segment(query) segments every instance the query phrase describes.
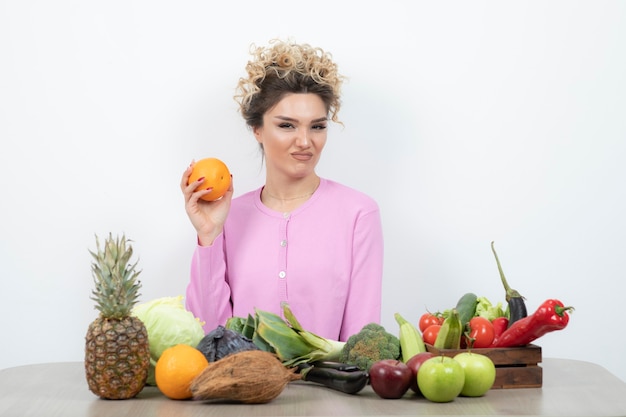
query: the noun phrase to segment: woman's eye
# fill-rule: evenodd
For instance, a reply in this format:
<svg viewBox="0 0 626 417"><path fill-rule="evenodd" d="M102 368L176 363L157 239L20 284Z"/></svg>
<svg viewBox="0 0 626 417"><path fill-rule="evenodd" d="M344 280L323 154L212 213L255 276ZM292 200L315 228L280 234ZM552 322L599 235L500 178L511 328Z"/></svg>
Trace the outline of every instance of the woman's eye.
<svg viewBox="0 0 626 417"><path fill-rule="evenodd" d="M312 126L313 130L323 130L327 128L327 126L322 124L318 125L314 125L313 128Z"/></svg>
<svg viewBox="0 0 626 417"><path fill-rule="evenodd" d="M287 122L279 124L279 127L282 128L286 129L293 128L293 124L289 123L285 123Z"/></svg>

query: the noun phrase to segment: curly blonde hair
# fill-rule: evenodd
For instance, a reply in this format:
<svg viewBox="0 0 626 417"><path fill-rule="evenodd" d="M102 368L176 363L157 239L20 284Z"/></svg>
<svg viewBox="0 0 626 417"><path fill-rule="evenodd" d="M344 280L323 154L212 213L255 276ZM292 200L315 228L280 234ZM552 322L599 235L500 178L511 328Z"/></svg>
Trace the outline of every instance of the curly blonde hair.
<svg viewBox="0 0 626 417"><path fill-rule="evenodd" d="M307 44L299 44L273 39L266 48L251 44L250 53L253 57L246 65L247 76L239 79L234 98L239 104L239 109L249 127L259 127L263 125L263 115L287 94L292 93L310 93L317 94L323 101L330 118L334 122L341 123L338 118L338 113L341 106L340 98L341 88L344 78L338 72L336 63L332 59L331 54L319 48L314 48Z"/></svg>

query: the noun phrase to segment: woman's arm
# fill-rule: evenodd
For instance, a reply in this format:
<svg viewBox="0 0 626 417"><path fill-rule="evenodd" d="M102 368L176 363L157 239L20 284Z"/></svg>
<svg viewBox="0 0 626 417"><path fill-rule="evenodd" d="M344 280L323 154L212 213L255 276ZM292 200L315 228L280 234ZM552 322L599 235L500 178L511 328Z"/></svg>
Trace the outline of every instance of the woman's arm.
<svg viewBox="0 0 626 417"><path fill-rule="evenodd" d="M358 219L355 225L353 241L352 273L351 277L350 290L347 298L346 305L340 336L340 340L344 340L361 330L364 325L373 322L380 323L381 317L382 284L384 248L382 227L379 209L362 214Z"/></svg>
<svg viewBox="0 0 626 417"><path fill-rule="evenodd" d="M191 276L186 292L186 307L204 323L203 327L206 333L212 331L219 325L224 325L227 319L232 316L231 292L225 277L226 271L223 247L223 234L219 234L211 246L197 246L194 252L191 265Z"/></svg>

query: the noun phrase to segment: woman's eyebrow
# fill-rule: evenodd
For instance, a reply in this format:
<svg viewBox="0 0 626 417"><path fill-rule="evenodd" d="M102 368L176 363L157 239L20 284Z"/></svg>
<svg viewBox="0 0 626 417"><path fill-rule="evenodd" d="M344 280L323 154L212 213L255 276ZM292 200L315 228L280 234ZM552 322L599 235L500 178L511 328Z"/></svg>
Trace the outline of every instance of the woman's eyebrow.
<svg viewBox="0 0 626 417"><path fill-rule="evenodd" d="M300 120L293 118L286 116L278 115L274 118L286 121L291 121L295 122ZM328 120L328 117L324 116L326 117L321 117L317 119L312 120L311 123L316 123L323 122Z"/></svg>

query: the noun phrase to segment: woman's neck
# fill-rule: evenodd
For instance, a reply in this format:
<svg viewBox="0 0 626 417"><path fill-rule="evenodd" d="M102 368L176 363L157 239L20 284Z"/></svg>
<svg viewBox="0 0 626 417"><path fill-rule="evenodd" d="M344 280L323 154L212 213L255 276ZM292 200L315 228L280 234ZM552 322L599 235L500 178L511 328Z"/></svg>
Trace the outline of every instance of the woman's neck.
<svg viewBox="0 0 626 417"><path fill-rule="evenodd" d="M305 202L312 196L319 186L320 182L320 178L314 175L311 179L289 184L280 184L276 182L267 181L261 193L261 201L267 206L278 211L291 211Z"/></svg>

